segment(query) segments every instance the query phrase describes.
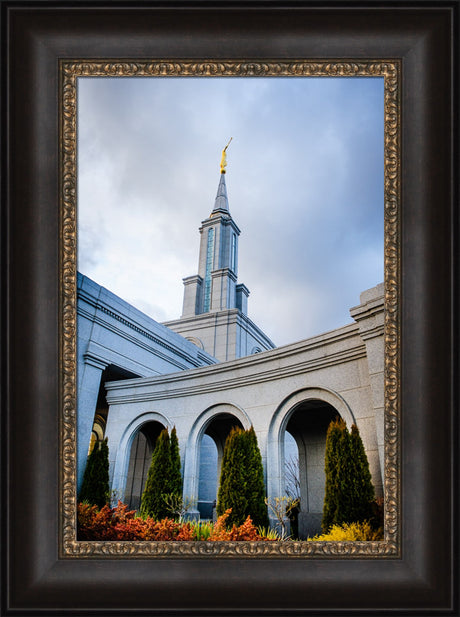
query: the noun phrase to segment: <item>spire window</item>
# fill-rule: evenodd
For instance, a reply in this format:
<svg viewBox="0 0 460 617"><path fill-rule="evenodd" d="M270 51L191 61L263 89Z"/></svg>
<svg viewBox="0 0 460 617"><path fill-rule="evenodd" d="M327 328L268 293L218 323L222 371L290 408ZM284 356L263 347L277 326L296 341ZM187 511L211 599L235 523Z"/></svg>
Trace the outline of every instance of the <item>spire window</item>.
<svg viewBox="0 0 460 617"><path fill-rule="evenodd" d="M237 248L236 235L234 232L232 235L231 256L231 269L236 275L236 266Z"/></svg>
<svg viewBox="0 0 460 617"><path fill-rule="evenodd" d="M213 263L214 247L214 228L210 228L208 231L207 245L206 264L205 280L204 295L204 301L203 312L207 312L210 310L211 290L211 272Z"/></svg>

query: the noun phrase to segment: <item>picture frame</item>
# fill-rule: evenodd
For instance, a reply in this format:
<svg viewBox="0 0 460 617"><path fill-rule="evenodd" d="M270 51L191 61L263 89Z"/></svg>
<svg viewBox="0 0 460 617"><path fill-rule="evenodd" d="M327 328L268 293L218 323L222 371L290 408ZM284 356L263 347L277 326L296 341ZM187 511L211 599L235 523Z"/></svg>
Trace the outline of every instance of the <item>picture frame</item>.
<svg viewBox="0 0 460 617"><path fill-rule="evenodd" d="M8 176L5 204L6 237L4 280L8 291L4 327L8 398L3 416L8 455L4 505L4 571L7 576L3 606L4 614L58 611L63 614L106 612L165 614L307 614L320 610L337 612L397 610L456 614L458 566L454 559L457 534L452 530L455 480L456 400L454 372L458 365L457 295L454 285L458 217L454 209L457 176L452 140L456 126L452 96L457 95L458 66L451 56L456 41L451 29L459 7L456 2L412 8L402 4L388 9L378 3L349 7L325 3L322 7L249 4L181 5L76 6L62 2L32 9L17 2L3 2L2 9L9 36L4 53L8 89L3 127L8 140L4 152L4 170ZM122 544L118 548L124 559L77 559L59 554L62 527L58 505L59 461L66 465L66 444L62 442L61 408L69 402L60 382L63 371L60 343L67 324L61 320L60 289L64 284L61 227L57 205L66 177L59 165L58 62L66 58L159 58L233 58L253 60L307 58L391 58L402 62L401 176L402 204L399 231L401 239L400 370L402 425L400 444L401 552L389 559L365 558L349 560L332 555L322 560L259 560L235 556L217 563L212 559L154 561L133 558ZM223 48L216 54L216 30L225 32ZM64 493L64 507L71 507Z"/></svg>
<svg viewBox="0 0 460 617"><path fill-rule="evenodd" d="M77 179L82 170L77 164L77 143L82 161L84 156L82 142L77 140L77 133L81 135L85 131L83 114L78 106L88 78L94 88L96 81L102 87L101 80L115 79L118 87L127 92L137 78L145 85L147 78L158 93L173 84L177 87L179 78L190 87L192 81L204 88L203 80L207 80L207 89L211 88L210 80L218 87L216 80L221 84L224 79L230 88L229 80L236 79L246 84L246 90L250 87L249 78L253 87L257 83L261 86L269 80L279 95L288 82L298 88L307 86L309 80L323 80L323 85L330 84L335 80L348 81L348 88L362 87L367 79L367 87L380 87L381 101L374 101L380 112L374 122L382 133L378 150L380 157L376 175L382 183L377 202L373 200L371 208L379 214L380 234L385 237L385 249L382 237L379 258L384 264L375 276L381 277L383 269L385 282L369 293L378 294L379 301L368 302L362 310L366 317L366 327L360 321L359 330L366 329L365 340L373 339L371 355L374 359L372 367L372 380L379 383L378 389L380 395L373 393L372 399L361 405L351 403L353 395L346 396L354 388L356 392L362 388L364 380L361 373L367 370L367 365L360 370L358 380L350 369L351 363L350 356L363 353L362 338L350 337L340 330L335 332L337 337L344 337L349 350L345 360L341 354L341 363L336 360L334 366L347 366L347 376L338 379L323 373L315 376L310 369L301 373L301 384L306 380L311 384L321 384L320 390L315 390L315 397L324 402L329 401L336 406L330 409L331 418L341 410L342 417L349 412L349 417L355 414L357 425L365 428L366 421L376 429L368 431L367 443L374 446L372 465L377 489L375 493L380 496L382 477L385 485L384 491L386 503L385 521L382 525L386 531L378 541L339 545L323 542L268 542L253 543L250 548L247 544L221 542L212 544L189 542L132 542L128 549L132 556L170 557L175 555L183 557L210 556L218 557L244 555L263 558L319 556L339 553L356 557L360 556L379 555L383 558L395 556L400 552L398 519L399 515L398 503L399 479L398 446L399 386L397 376L399 372L399 354L397 350L399 277L398 273L399 263L398 230L400 191L399 169L400 133L399 99L400 89L400 66L398 62L384 60L336 62L331 61L245 62L226 60L222 62L209 61L201 62L176 60L142 61L106 61L99 62L62 61L60 65L61 101L60 121L61 167L64 180L61 197L61 208L64 220L68 222L62 230L65 260L63 270L63 294L62 303L64 307L63 358L63 374L64 400L69 402L63 408L63 447L67 455L62 469L63 477L60 483L63 492L60 502L66 505L62 508L64 535L60 555L75 556L120 555L119 542L110 543L107 537L103 544L91 541L84 544L74 528L75 512L75 487L76 452L72 444L80 443L79 460L80 479L86 457L87 446L82 425L86 416L93 423L94 410L91 406L87 415L85 406L80 406L80 392L84 392L84 401L88 399L89 384L85 380L85 376L89 371L91 383L95 382L93 375L105 361L104 349L111 348L111 363L122 368L125 357L136 358L136 350L123 350L123 357L116 358L117 340L107 342L97 327L91 329L91 341L83 341L84 334L79 332L88 332L87 315L92 313L90 305L95 302L87 297L96 294L75 281L75 257L72 253L75 246L75 211L79 214L80 226L84 218L84 198L79 197L78 205L73 187L77 187ZM276 417L286 412L276 409L282 399L284 404L292 406L292 396L312 396L313 387L301 394L291 382L286 385L284 391L281 381L285 369L277 364L275 369L270 368L270 362L279 362L285 353L293 354L281 346L277 351L282 355L278 359L271 354L263 360L264 356L256 357L248 351L243 353L237 367L238 371L248 369L257 373L276 372L276 381L270 397L270 382L259 383L259 395L257 407L261 409L264 391L266 404L262 413L251 410L249 401L238 400L238 392L251 377L247 376L242 384L234 373L228 378L231 394L224 394L226 378L217 366L211 365L206 373L200 370L200 375L209 380L219 374L219 388L213 405L208 399L204 405L199 398L202 390L212 387L212 381L193 386L191 390L200 390L189 408L203 411L203 405L208 406L203 413L208 415L208 422L212 422L213 408L227 404L227 410L235 422L248 422L246 414L256 413L251 418L258 440L263 438L264 432L268 430L267 445L279 440L275 434L277 425ZM138 409L133 416L128 408L121 412L114 402L117 397L111 389L116 383L107 384L114 379L100 376L106 382L107 401L110 406L104 435L107 439L113 482L111 487L129 508L136 508L124 486L121 470L123 457L130 451L123 444L127 444L131 425L144 421L150 409L154 409L159 423L171 421L174 408L183 408L186 403L181 393L176 399L171 388L166 396L168 409L162 408L161 398L143 402L143 410ZM186 440L180 417L174 420L182 439L181 450L183 464L182 475L184 483L183 493L191 501L191 495L195 495L191 477L200 471L192 469L195 462L194 453L195 435L199 430L197 426L201 417L197 411L193 411L188 414L194 421ZM265 488L267 502L274 504L277 497L284 494L282 489L273 488L278 467L276 450L268 452L268 446L259 442L260 451L267 452ZM301 527L301 538L312 537L321 532L321 513L308 511L305 505L305 519L310 516L311 526L306 532L306 522ZM323 510L324 492L318 497L311 487L309 491L304 488L303 502L317 503L316 511ZM309 360L300 352L290 362L289 372L296 371ZM114 315L111 301L108 297L101 306L104 313ZM321 436L314 439L322 439L325 448L327 426L328 422L324 418ZM78 392L73 364L66 359L77 356ZM383 435L385 430L387 434L387 444L384 453L383 440L377 444L377 435ZM383 412L383 389L393 393L393 397L388 397ZM324 468L324 451L318 455L318 465ZM113 221L115 214L115 205L112 200L109 210ZM161 379L160 389L164 388L168 378L165 374ZM334 362L334 350L327 354L328 362ZM74 306L74 288L78 289L77 307ZM176 381L179 377L174 366L171 379ZM105 321L103 315L99 315L94 321L98 324ZM175 387L182 393L187 384L179 384ZM342 393L339 384L343 379L347 384ZM202 323L197 335L205 338ZM313 453L310 449L309 466L313 467ZM77 423L74 416L75 399L77 399ZM186 380L195 376L187 371L184 376ZM359 198L356 194L353 201L356 210ZM75 335L75 312L79 321ZM137 397L134 392L130 398L131 405ZM109 329L117 331L117 324L111 324ZM121 397L125 401L128 395L123 390ZM80 276L86 271L79 264ZM143 460L143 474L148 471ZM77 351L72 344L78 339ZM149 324L153 335L155 324ZM310 423L314 411L309 410ZM155 149L165 150L157 143ZM99 403L100 415L105 413ZM306 284L304 272L301 284ZM180 141L185 142L184 130ZM268 217L268 203L264 207ZM224 441L222 434L216 441ZM367 329L372 329L372 334L368 336ZM124 383L120 387L129 386L130 382ZM307 484L316 482L312 477ZM121 551L128 550L125 543ZM175 344L167 339L165 344ZM118 317L119 323L126 317ZM320 357L325 356L324 347ZM308 343L308 338L300 347ZM327 412L323 408L322 417ZM187 516L195 515L187 511ZM346 219L353 217L351 212ZM354 420L349 419L350 427ZM146 459L151 460L150 452ZM241 359L246 356L247 363ZM372 418L366 417L373 412ZM182 192L187 190L182 185ZM79 495L79 502L84 499ZM116 499L111 504L116 506ZM187 400L193 395L189 393ZM228 341L226 347L232 344ZM212 320L217 314L213 313Z"/></svg>

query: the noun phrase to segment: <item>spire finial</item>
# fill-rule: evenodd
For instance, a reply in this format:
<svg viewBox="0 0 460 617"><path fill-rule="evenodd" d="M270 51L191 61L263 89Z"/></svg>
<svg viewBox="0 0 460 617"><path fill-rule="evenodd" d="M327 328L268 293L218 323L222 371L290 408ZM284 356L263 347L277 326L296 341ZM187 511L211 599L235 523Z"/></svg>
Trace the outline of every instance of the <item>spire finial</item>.
<svg viewBox="0 0 460 617"><path fill-rule="evenodd" d="M229 145L232 140L232 136L229 141L225 147L222 152L222 156L220 166L221 173L224 174L226 173L227 160L226 155L226 151Z"/></svg>

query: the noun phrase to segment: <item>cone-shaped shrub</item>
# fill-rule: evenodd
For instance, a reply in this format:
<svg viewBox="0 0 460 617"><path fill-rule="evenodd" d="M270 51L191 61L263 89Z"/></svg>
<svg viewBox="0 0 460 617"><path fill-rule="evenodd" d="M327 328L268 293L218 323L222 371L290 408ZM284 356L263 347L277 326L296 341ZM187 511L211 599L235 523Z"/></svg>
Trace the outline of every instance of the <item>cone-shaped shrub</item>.
<svg viewBox="0 0 460 617"><path fill-rule="evenodd" d="M264 501L265 491L263 480L263 474L262 461L254 430L245 431L238 427L234 427L228 436L225 444L222 462L220 481L217 504L217 512L220 517L228 510L232 509L227 520L228 525L241 525L249 515L255 525L268 525L267 508Z"/></svg>
<svg viewBox="0 0 460 617"><path fill-rule="evenodd" d="M372 482L369 468L369 464L361 437L357 426L353 424L351 430L351 453L355 469L354 478L355 485L354 490L355 494L352 507L351 517L354 522L369 520L373 515L372 503L375 497L375 491Z"/></svg>
<svg viewBox="0 0 460 617"><path fill-rule="evenodd" d="M79 502L86 502L92 505L96 505L101 509L109 500L109 462L108 458L109 452L107 442L107 438L104 441L96 442L93 449L88 457L79 497Z"/></svg>
<svg viewBox="0 0 460 617"><path fill-rule="evenodd" d="M182 486L181 463L178 439L175 426L172 428L170 439L171 465L170 488L170 493L178 496L182 496Z"/></svg>
<svg viewBox="0 0 460 617"><path fill-rule="evenodd" d="M168 516L168 511L162 495L170 493L171 465L171 455L170 440L168 430L164 429L160 434L158 438L152 455L152 459L148 474L144 491L141 500L140 512L142 516L150 516L158 520Z"/></svg>
<svg viewBox="0 0 460 617"><path fill-rule="evenodd" d="M322 521L322 528L325 533L335 523L337 514L339 493L338 486L339 450L339 442L345 423L339 418L330 423L327 431L325 459L325 474L326 478L325 485L325 496Z"/></svg>
<svg viewBox="0 0 460 617"><path fill-rule="evenodd" d="M267 510L267 506L265 502L265 489L262 459L255 432L252 426L246 433L246 439L248 443L248 454L249 458L246 469L247 477L247 489L248 511L253 523L257 527L268 527L269 524Z"/></svg>
<svg viewBox="0 0 460 617"><path fill-rule="evenodd" d="M244 431L238 427L233 427L226 439L222 461L217 503L217 515L222 516L227 510L231 510L227 522L230 525L234 524L239 525L245 520L248 505L246 495L247 492L245 484L246 476L244 468L246 461L244 442L242 438Z"/></svg>
<svg viewBox="0 0 460 617"><path fill-rule="evenodd" d="M154 449L145 487L141 501L140 513L144 516L150 516L158 520L171 515L171 508L166 501L171 500L171 496L182 498L182 487L181 464L179 446L175 427L173 427L170 438L168 429L164 429L159 435Z"/></svg>
<svg viewBox="0 0 460 617"><path fill-rule="evenodd" d="M372 485L367 458L357 427L352 428L352 435L348 430L344 421L339 418L330 423L327 433L325 461L326 484L322 523L322 528L325 533L334 525L340 525L347 523L360 522L370 518L371 514L371 503L374 497L374 489Z"/></svg>

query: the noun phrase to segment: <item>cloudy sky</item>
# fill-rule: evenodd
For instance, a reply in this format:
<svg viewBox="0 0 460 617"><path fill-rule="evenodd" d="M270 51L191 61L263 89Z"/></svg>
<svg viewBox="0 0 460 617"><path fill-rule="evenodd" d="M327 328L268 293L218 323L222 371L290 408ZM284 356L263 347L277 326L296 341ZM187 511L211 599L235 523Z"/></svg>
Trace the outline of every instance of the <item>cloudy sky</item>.
<svg viewBox="0 0 460 617"><path fill-rule="evenodd" d="M358 304L360 292L383 281L383 78L113 78L80 78L78 82L78 269L160 322L181 317L184 277L198 273L199 226L212 210L219 180L221 151L230 138L226 179L231 214L240 228L238 280L250 289L249 316L279 346L350 323L349 308Z"/></svg>

